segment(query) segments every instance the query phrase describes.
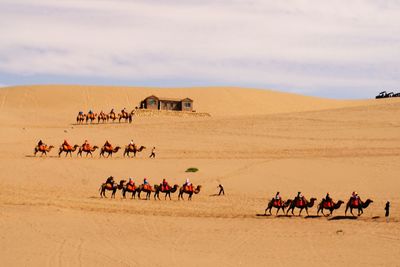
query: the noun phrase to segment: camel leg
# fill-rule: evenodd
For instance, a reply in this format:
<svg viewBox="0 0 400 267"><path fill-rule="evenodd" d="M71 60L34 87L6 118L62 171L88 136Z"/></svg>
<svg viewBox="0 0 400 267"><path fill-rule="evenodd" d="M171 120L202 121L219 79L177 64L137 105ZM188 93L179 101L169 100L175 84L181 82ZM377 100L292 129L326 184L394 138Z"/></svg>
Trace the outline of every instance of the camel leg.
<svg viewBox="0 0 400 267"><path fill-rule="evenodd" d="M303 208L300 208L299 215L300 217L301 215L301 211L302 213Z"/></svg>
<svg viewBox="0 0 400 267"><path fill-rule="evenodd" d="M350 207L350 213L354 216L355 216L352 211L353 209L354 208Z"/></svg>
<svg viewBox="0 0 400 267"><path fill-rule="evenodd" d="M307 215L308 216L309 216L308 209L308 207L305 207L305 208Z"/></svg>

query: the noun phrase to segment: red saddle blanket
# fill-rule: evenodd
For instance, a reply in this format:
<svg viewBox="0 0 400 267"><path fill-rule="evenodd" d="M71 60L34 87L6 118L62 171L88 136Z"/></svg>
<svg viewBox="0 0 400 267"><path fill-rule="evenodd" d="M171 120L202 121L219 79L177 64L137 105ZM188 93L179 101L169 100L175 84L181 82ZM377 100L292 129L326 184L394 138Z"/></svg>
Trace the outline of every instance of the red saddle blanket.
<svg viewBox="0 0 400 267"><path fill-rule="evenodd" d="M66 150L72 150L72 146L68 145L63 145L63 149Z"/></svg>
<svg viewBox="0 0 400 267"><path fill-rule="evenodd" d="M106 189L112 190L113 189L113 185L109 183L106 184Z"/></svg>
<svg viewBox="0 0 400 267"><path fill-rule="evenodd" d="M42 151L46 150L46 146L45 145L41 145L40 147L39 145L39 150L43 150Z"/></svg>
<svg viewBox="0 0 400 267"><path fill-rule="evenodd" d="M166 185L167 186L162 185L161 187L161 191L168 191L170 188L170 186Z"/></svg>
<svg viewBox="0 0 400 267"><path fill-rule="evenodd" d="M273 203L274 206L282 206L282 200L277 200L275 199Z"/></svg>
<svg viewBox="0 0 400 267"><path fill-rule="evenodd" d="M331 208L333 205L334 204L330 201L327 202L326 200L323 204L323 208Z"/></svg>
<svg viewBox="0 0 400 267"><path fill-rule="evenodd" d="M135 185L132 185L128 184L127 189L130 191L132 191L136 189Z"/></svg>
<svg viewBox="0 0 400 267"><path fill-rule="evenodd" d="M143 189L146 190L151 190L152 188L150 185L146 184L147 185L143 185Z"/></svg>
<svg viewBox="0 0 400 267"><path fill-rule="evenodd" d="M359 199L352 199L351 202L352 206L357 207L359 206Z"/></svg>
<svg viewBox="0 0 400 267"><path fill-rule="evenodd" d="M304 206L304 201L305 200L300 199L296 200L296 206Z"/></svg>
<svg viewBox="0 0 400 267"><path fill-rule="evenodd" d="M190 186L187 185L185 187L184 185L184 190L188 192L193 192L194 190L192 185L188 185Z"/></svg>

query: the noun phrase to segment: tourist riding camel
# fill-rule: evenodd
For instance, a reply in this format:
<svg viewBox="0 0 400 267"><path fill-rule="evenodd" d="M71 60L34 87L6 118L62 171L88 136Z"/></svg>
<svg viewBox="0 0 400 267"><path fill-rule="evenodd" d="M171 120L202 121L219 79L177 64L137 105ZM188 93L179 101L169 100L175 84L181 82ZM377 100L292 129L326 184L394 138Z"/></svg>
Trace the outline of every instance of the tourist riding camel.
<svg viewBox="0 0 400 267"><path fill-rule="evenodd" d="M350 207L350 212L354 217L354 215L352 212L353 209L357 209L358 211L358 215L359 217L362 213L363 215L363 209L367 208L373 202L371 199L367 199L364 203L361 199L356 191L354 191L351 196L346 206L345 215L347 215L347 211Z"/></svg>
<svg viewBox="0 0 400 267"><path fill-rule="evenodd" d="M326 197L321 200L320 204L318 204L317 209L317 214L318 216L320 211L325 216L329 216L332 215L333 211L340 208L340 206L344 203L342 200L338 200L338 201L336 204L330 196L328 192L326 196ZM324 210L325 209L326 209L330 211L330 213L326 215L325 215Z"/></svg>
<svg viewBox="0 0 400 267"><path fill-rule="evenodd" d="M326 207L332 207L333 205L333 201L329 194L329 191L326 195L326 197L322 200L325 200L325 203Z"/></svg>
<svg viewBox="0 0 400 267"><path fill-rule="evenodd" d="M62 145L63 147L63 149L67 151L68 150L72 150L72 147L65 139Z"/></svg>
<svg viewBox="0 0 400 267"><path fill-rule="evenodd" d="M114 148L112 146L108 141L107 139L103 147L109 150L112 150Z"/></svg>
<svg viewBox="0 0 400 267"><path fill-rule="evenodd" d="M37 145L34 149L34 154L36 157L37 152L41 152L41 156L46 155L47 157L47 152L50 152L53 147L54 149L54 146L51 146L47 147L47 145L41 140L40 139Z"/></svg>
<svg viewBox="0 0 400 267"><path fill-rule="evenodd" d="M148 181L147 178L144 178L143 185L143 189L147 190L151 190L151 186Z"/></svg>
<svg viewBox="0 0 400 267"><path fill-rule="evenodd" d="M302 192L298 192L298 193L294 200L290 204L290 206L286 212L286 214L288 214L290 210L293 216L294 214L294 210L295 208L299 208L300 209L299 216L300 216L303 209L305 209L308 216L308 208L314 207L313 206L316 199L317 198L311 198L310 201L307 201L305 197L300 193Z"/></svg>
<svg viewBox="0 0 400 267"><path fill-rule="evenodd" d="M283 213L285 213L285 208L289 206L292 202L292 200L289 200L285 202L282 199L280 195L280 192L277 192L276 194L267 205L267 207L265 210L265 214L266 216L268 210L270 215L273 213L271 211L273 207L277 209L276 215L278 214L280 209L282 209Z"/></svg>
<svg viewBox="0 0 400 267"><path fill-rule="evenodd" d="M88 140L84 140L86 141L82 144L82 149L88 151L86 150L90 150L90 143L89 145Z"/></svg>
<svg viewBox="0 0 400 267"><path fill-rule="evenodd" d="M134 143L132 139L128 145L131 150L133 150L135 148L135 144Z"/></svg>
<svg viewBox="0 0 400 267"><path fill-rule="evenodd" d="M170 189L171 187L166 180L167 179L163 179L161 186L161 191L166 191Z"/></svg>
<svg viewBox="0 0 400 267"><path fill-rule="evenodd" d="M111 188L115 182L114 181L113 176L109 176L111 177L108 177L105 183L107 184L105 185L111 185Z"/></svg>
<svg viewBox="0 0 400 267"><path fill-rule="evenodd" d="M274 198L273 198L275 203L273 203L280 206L282 203L282 199L280 195L280 192L277 192Z"/></svg>
<svg viewBox="0 0 400 267"><path fill-rule="evenodd" d="M193 186L189 179L190 178L187 178L185 184L184 182L183 187L184 191L191 191L192 193L193 189Z"/></svg>

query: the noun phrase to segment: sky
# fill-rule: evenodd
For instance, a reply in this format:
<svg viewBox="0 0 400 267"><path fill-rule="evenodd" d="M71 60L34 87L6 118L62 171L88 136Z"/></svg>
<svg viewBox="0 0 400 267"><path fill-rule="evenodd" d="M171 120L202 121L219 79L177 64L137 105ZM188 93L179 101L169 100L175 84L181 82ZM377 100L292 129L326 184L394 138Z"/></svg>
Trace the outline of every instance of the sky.
<svg viewBox="0 0 400 267"><path fill-rule="evenodd" d="M0 86L32 84L77 84L168 87L227 86L273 89L280 91L332 98L371 98L382 90L400 92L400 1L368 0L336 1L315 0L311 1L301 0L270 1L266 0L139 0L0 0Z"/></svg>

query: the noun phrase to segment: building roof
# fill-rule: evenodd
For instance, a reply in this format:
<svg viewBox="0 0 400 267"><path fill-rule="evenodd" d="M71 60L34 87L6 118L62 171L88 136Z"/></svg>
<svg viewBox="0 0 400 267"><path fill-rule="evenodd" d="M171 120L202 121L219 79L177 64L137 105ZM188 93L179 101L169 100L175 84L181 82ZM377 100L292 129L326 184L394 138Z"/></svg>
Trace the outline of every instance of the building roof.
<svg viewBox="0 0 400 267"><path fill-rule="evenodd" d="M189 98L177 99L179 98L170 98L162 97L158 97L154 95L152 95L147 97L143 100L145 100L149 98L155 98L159 100L160 101L165 101L180 102L184 100L189 100L193 102L193 100Z"/></svg>

